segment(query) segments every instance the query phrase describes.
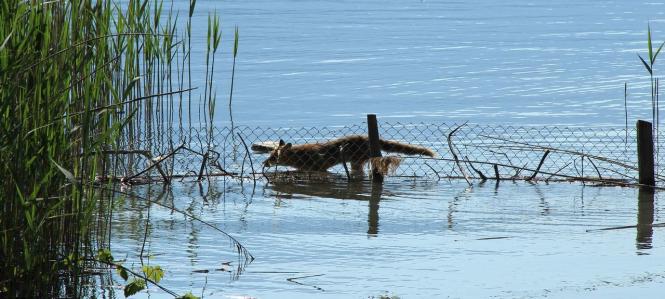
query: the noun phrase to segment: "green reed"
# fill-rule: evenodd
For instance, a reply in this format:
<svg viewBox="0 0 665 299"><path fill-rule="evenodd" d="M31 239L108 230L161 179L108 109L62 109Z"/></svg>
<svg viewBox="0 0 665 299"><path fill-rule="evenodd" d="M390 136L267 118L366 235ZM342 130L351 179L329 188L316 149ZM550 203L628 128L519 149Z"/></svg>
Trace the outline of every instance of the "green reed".
<svg viewBox="0 0 665 299"><path fill-rule="evenodd" d="M639 59L640 59L648 73L650 77L651 91L652 113L652 120L654 127L655 132L658 132L659 122L659 105L657 79L654 79L654 65L659 54L665 44L665 42L661 43L661 44L655 52L654 50L652 40L652 36L651 32L650 25L648 25L647 45L648 55L648 61L638 54Z"/></svg>
<svg viewBox="0 0 665 299"><path fill-rule="evenodd" d="M179 123L181 141L185 116L191 126L191 101L192 97L191 58L192 17L195 1L190 2L189 22L181 38L176 25L178 18L170 13L163 15L163 2L154 0L131 0L121 5L111 0L28 1L7 0L0 3L0 185L0 297L25 297L84 296L84 283L96 280L85 273L95 259L97 248L109 248L111 210L113 198L112 183L97 183L99 178L112 174L122 164L133 165L133 156L123 157L107 153L120 149L149 149L152 145L173 144L174 134L171 125ZM214 103L211 72L209 85L204 87L209 100L204 112L212 119L206 126L212 126ZM214 57L219 41L215 38L210 68L214 70ZM219 32L219 22L215 14L213 21L215 32ZM182 105L188 101L187 114ZM138 141L148 142L139 147Z"/></svg>

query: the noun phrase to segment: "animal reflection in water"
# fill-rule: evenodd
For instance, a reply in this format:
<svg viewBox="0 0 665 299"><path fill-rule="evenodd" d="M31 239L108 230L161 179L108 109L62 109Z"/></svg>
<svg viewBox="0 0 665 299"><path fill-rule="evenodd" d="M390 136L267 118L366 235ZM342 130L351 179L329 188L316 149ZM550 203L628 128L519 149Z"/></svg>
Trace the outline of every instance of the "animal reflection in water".
<svg viewBox="0 0 665 299"><path fill-rule="evenodd" d="M348 182L339 180L333 181L316 181L300 180L296 181L275 179L267 187L275 192L277 197L302 198L309 197L322 198L346 199L367 201L376 196L377 200L381 195L380 191L377 195L376 185L373 189L371 182L365 181L359 181L353 180Z"/></svg>
<svg viewBox="0 0 665 299"><path fill-rule="evenodd" d="M362 174L366 163L371 160L383 174L394 171L401 160L395 156L371 159L369 141L368 136L352 135L321 143L294 145L280 140L277 146L263 148L264 151L272 150L269 156L264 162L264 167L279 165L293 167L301 171L326 171L333 166L348 162L351 164L352 174ZM412 155L435 156L434 151L425 147L388 140L380 140L380 146L382 151ZM254 151L261 147L253 146Z"/></svg>
<svg viewBox="0 0 665 299"><path fill-rule="evenodd" d="M368 224L367 235L377 235L379 231L379 205L382 196L391 196L391 193L385 194L382 184L373 184L367 181L333 182L299 182L274 180L267 187L275 192L275 197L280 198L296 198L301 197L345 199L367 201L368 203L368 215L367 222Z"/></svg>

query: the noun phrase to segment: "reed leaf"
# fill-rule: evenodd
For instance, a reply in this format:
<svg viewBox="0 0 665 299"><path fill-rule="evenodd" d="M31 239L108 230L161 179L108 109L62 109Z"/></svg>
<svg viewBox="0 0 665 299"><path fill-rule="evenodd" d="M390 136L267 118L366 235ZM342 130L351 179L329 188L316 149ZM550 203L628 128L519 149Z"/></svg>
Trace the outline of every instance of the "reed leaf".
<svg viewBox="0 0 665 299"><path fill-rule="evenodd" d="M63 167L53 160L51 158L51 163L53 163L58 169L67 179L69 182L73 183L77 183L77 181L74 175L69 171Z"/></svg>
<svg viewBox="0 0 665 299"><path fill-rule="evenodd" d="M653 65L654 61L653 50L652 46L652 42L650 25L649 23L648 28L648 37L647 41L648 43L647 49L648 47L648 51L650 62L650 64Z"/></svg>
<svg viewBox="0 0 665 299"><path fill-rule="evenodd" d="M653 75L652 69L649 63L648 63L638 54L639 59L641 60L646 69L649 73L651 75Z"/></svg>
<svg viewBox="0 0 665 299"><path fill-rule="evenodd" d="M665 44L665 42L661 43L661 44L658 49L654 55L653 59L652 64L654 64L658 55L662 49Z"/></svg>
<svg viewBox="0 0 665 299"><path fill-rule="evenodd" d="M4 50L4 49L9 41L13 33L13 32L14 31L10 32L4 40L2 44L0 44L0 51Z"/></svg>
<svg viewBox="0 0 665 299"><path fill-rule="evenodd" d="M238 50L239 34L239 30L237 26L235 28L234 42L233 55L234 59L237 55Z"/></svg>

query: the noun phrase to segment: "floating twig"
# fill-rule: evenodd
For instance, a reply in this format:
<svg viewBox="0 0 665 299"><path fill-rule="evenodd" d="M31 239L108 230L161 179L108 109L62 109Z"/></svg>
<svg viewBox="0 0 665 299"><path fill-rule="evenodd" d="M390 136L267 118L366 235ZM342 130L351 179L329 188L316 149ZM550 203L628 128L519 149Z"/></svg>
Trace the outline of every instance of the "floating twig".
<svg viewBox="0 0 665 299"><path fill-rule="evenodd" d="M509 236L499 236L497 237L486 237L473 239L471 240L477 241L494 240L504 239L513 238ZM456 242L462 241L464 240L453 240Z"/></svg>
<svg viewBox="0 0 665 299"><path fill-rule="evenodd" d="M498 237L487 237L475 239L480 241L485 240L490 240L507 239L512 237L506 236L502 236Z"/></svg>
<svg viewBox="0 0 665 299"><path fill-rule="evenodd" d="M305 286L310 286L320 291L324 291L324 289L314 285L310 285L304 284L300 282L296 281L296 279L308 278L322 276L325 274L315 274L317 275L312 275L297 277L289 278L285 279L290 282Z"/></svg>
<svg viewBox="0 0 665 299"><path fill-rule="evenodd" d="M587 232L605 231L612 230L617 230L635 228L644 226L649 227L665 227L665 222L661 223L651 224L643 224L633 225L621 226L604 228L596 229L589 229L585 231Z"/></svg>

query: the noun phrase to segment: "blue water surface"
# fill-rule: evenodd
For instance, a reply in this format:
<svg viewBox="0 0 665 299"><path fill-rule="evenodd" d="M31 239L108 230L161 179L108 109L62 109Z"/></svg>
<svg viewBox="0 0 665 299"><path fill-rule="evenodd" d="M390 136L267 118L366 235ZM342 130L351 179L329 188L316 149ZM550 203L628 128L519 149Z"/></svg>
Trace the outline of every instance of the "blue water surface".
<svg viewBox="0 0 665 299"><path fill-rule="evenodd" d="M178 184L162 195L156 187L150 197L163 205L176 207L222 229L236 238L256 259L245 267L228 238L218 231L169 209L138 198L128 198L116 202L118 210L113 216L113 255L125 257L125 265L140 266L139 256L145 240L145 262L165 268L166 274L161 284L181 294L190 291L205 298L364 298L393 295L403 298L622 298L638 296L658 297L665 287L665 246L662 227L649 227L648 223L662 223L663 208L659 200L640 202L635 188L581 186L577 183L535 184L512 181L477 183L470 189L464 181L418 182L391 178L383 187L378 198L373 198L371 183L278 183L240 186L237 182L218 180L202 186L207 196L201 198L198 183ZM151 287L148 293L140 293L145 298L169 297L164 291ZM145 193L146 187L135 187L134 192Z"/></svg>
<svg viewBox="0 0 665 299"><path fill-rule="evenodd" d="M234 26L239 26L240 38L234 86L234 118L237 123L278 126L354 124L368 113L376 113L383 119L424 122L469 120L476 123L587 125L624 125L624 83L628 84L629 120L650 117L651 102L648 74L636 54L647 56L647 24L651 24L654 44L665 39L665 7L663 1L577 1L567 0L545 1L420 1L414 0L336 1L328 0L204 1L197 1L197 13L194 17L195 39L192 46L200 63L194 63L195 85L203 85L205 37L208 13L217 12L221 18L223 33L222 48L215 73L218 101L226 104L230 83ZM229 119L226 105L217 104L217 123L224 123ZM183 16L187 15L188 1L177 1L173 8ZM657 60L655 70L658 77L660 67Z"/></svg>
<svg viewBox="0 0 665 299"><path fill-rule="evenodd" d="M550 184L503 181L498 187L491 182L469 188L464 181L421 182L396 179L383 186L379 202L373 199L371 184L267 184L262 180L254 190L252 183L218 179L209 184L178 183L165 195L136 186L133 191L188 212L236 237L257 259L242 269L234 247L223 234L171 210L134 198L119 199L113 216L112 249L115 256L126 256L126 264L137 268L143 241L150 262L166 269L163 285L181 294L189 291L206 298L362 298L397 295L401 298L597 298L658 297L665 288L665 245L660 227L639 226L613 230L596 229L662 222L662 208L657 197L653 205L639 205L637 189L562 183ZM233 109L235 124L285 127L349 125L361 122L367 113L377 113L380 120L407 122L470 122L479 124L613 126L625 124L624 83L628 83L628 120L651 117L649 77L636 54L646 55L647 24L651 24L655 42L665 39L664 1L525 1L309 0L198 0L194 21L193 84L202 87L205 80L205 32L209 12L221 16L223 37L214 77L218 103L215 125L228 125L227 97L230 85L234 25L239 27L240 39L234 84ZM173 7L184 24L189 1L175 1ZM168 295L153 287L137 297L162 298ZM115 277L115 288L120 289L119 277Z"/></svg>

